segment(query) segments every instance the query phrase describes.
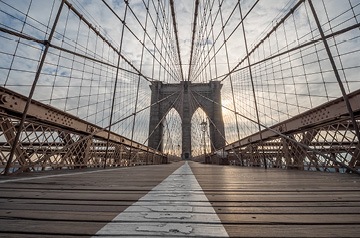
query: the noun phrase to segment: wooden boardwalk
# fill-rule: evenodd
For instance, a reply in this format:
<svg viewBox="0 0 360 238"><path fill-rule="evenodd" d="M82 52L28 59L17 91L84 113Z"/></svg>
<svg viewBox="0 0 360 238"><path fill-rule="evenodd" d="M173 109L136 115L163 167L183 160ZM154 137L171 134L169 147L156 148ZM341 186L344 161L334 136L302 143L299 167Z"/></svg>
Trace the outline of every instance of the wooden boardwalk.
<svg viewBox="0 0 360 238"><path fill-rule="evenodd" d="M177 212L193 214L188 216L182 215L181 219L186 226L200 225L198 229L204 237L212 235L211 228L218 224L210 220L208 229L206 222L185 220L195 213L197 217L209 217L209 210L203 201L198 201L202 189L226 231L229 237L360 237L360 176L354 175L272 169L247 168L227 166L204 165L193 162L188 162L192 171L201 187L200 189L191 184L189 192L195 195L193 202L186 201L186 196L179 194L178 189L171 190L163 189L175 204L186 203L193 208ZM92 237L106 225L125 210L130 211L129 206L137 203L140 198L145 202L150 202L143 197L151 191L156 195L159 194L151 190L185 163L179 162L167 165L162 165L120 168L92 171L88 170L70 171L56 171L26 175L22 177L0 177L0 237ZM177 229L171 229L160 234L165 237L180 236L198 236L191 231L183 232ZM128 221L116 220L115 226L127 225ZM183 176L180 171L172 181ZM185 176L190 176L188 171L184 170ZM131 214L136 214L136 210L132 210ZM159 236L152 232L154 237ZM174 217L169 213L169 217Z"/></svg>

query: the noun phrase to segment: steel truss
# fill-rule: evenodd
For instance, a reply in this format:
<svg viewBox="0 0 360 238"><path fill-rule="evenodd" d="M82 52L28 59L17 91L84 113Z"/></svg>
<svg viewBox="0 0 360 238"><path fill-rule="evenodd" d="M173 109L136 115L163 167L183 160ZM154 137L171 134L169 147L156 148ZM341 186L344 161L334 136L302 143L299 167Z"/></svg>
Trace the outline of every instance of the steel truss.
<svg viewBox="0 0 360 238"><path fill-rule="evenodd" d="M27 101L26 97L2 87L0 87L0 165L1 173L6 173L5 169L8 164L10 169L7 173L15 173L25 171L33 171L63 169L75 169L79 168L131 166L166 163L166 157L159 152L146 146L133 141L78 118L55 108L33 100L30 105L24 125L22 128L20 138L16 145L14 158L9 166L9 156L19 125L24 108ZM109 146L107 150L107 143L109 137Z"/></svg>
<svg viewBox="0 0 360 238"><path fill-rule="evenodd" d="M354 172L358 173L360 168L360 144L355 132L353 123L342 97L312 109L283 122L270 127L227 146L223 149L226 153L219 151L211 156L211 163L229 163L242 166L268 167L290 169L318 171L345 172ZM348 95L348 96L357 124L360 125L360 89Z"/></svg>

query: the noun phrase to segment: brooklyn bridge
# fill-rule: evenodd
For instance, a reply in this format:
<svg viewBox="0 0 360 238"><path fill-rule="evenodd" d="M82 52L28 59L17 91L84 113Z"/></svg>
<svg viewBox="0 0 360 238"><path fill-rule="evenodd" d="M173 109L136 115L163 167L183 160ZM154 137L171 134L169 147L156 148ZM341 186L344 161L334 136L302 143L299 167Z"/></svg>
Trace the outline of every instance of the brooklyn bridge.
<svg viewBox="0 0 360 238"><path fill-rule="evenodd" d="M360 231L360 0L192 0L0 0L0 237L359 237Z"/></svg>

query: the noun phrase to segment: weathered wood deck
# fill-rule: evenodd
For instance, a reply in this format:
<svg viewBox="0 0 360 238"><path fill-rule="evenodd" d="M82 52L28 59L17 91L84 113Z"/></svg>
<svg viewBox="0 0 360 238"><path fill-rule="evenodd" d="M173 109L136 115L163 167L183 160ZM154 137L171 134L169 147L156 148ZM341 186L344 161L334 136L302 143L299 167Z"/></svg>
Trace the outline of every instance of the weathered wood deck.
<svg viewBox="0 0 360 238"><path fill-rule="evenodd" d="M313 172L293 171L274 169L245 168L226 166L203 165L195 162L189 162L192 171L205 194L230 237L360 237L360 177L356 175ZM82 170L76 171L62 171L28 174L23 177L0 177L0 237L89 237L94 235L126 208L128 214L135 214L132 222L120 217L114 222L116 226L129 226L139 223L144 225L144 220L136 221L136 209L127 209L185 163L180 162L166 165L119 168L95 171ZM157 203L157 213L172 209L165 216L156 218L164 223L175 222L170 212L182 214L180 218L186 226L199 225L199 233L185 232L175 229L161 233L164 236L197 236L196 234L212 235L211 230L218 224L210 220L208 225L200 220L186 220L191 216L209 219L209 208L201 198L200 189L191 183L187 189L194 197L187 201L187 195L180 194L178 188L168 189L160 186L160 190L167 195L164 204L171 198L166 210ZM180 173L171 180L180 180L190 174L185 169L184 175ZM153 194L151 198L142 198L143 203L156 203ZM104 236L116 235L118 233L103 233ZM153 209L148 208L147 217ZM170 207L177 203L175 210ZM153 191L156 196L161 192ZM154 236L159 236L159 234L150 233ZM130 232L127 236L135 236ZM192 208L186 208L185 203Z"/></svg>

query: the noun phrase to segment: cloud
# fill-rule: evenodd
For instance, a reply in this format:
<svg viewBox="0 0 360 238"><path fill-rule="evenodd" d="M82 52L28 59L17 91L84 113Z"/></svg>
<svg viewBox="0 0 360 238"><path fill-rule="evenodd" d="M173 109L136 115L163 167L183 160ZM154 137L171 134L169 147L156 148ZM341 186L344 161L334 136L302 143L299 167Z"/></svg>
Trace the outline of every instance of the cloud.
<svg viewBox="0 0 360 238"><path fill-rule="evenodd" d="M256 119L251 77L253 81L261 123L272 125L340 96L340 90L322 41L302 47L315 39L319 39L319 33L307 1L296 9L273 31L281 19L299 2L286 0L272 1L245 0L240 2L242 15L246 17L244 24L247 47L250 52L251 76L248 67L246 47L240 19L240 9L236 1L223 1L219 12L219 1L200 1L195 38L193 62L190 62L191 39L194 16L194 1L175 1L175 7L183 74L187 79L190 63L192 71L190 80L197 82L207 82L214 79L224 79L222 92L223 104L250 118ZM51 47L42 70L34 98L104 127L108 126L116 77L114 121L119 121L134 113L135 103L138 94L138 109L150 107L149 83L144 77L140 77L140 87L137 91L139 76L129 63L147 77L169 83L177 83L181 78L180 69L169 1L151 1L147 8L142 0L130 1L128 7L123 1L107 0L110 10L102 1L78 0L68 0L81 15L82 19L72 10L64 6L51 44L79 55L75 55ZM27 96L34 77L45 45L0 32L0 80L0 84ZM31 2L13 1L1 1L0 26L41 40L47 39L54 21L60 1L43 1L35 0ZM354 29L327 39L346 92L352 92L360 87L358 76L360 47L358 28ZM360 7L358 1L313 1L322 26L326 35L351 26L359 22ZM237 122L233 112L223 109L227 141L232 142L239 138L234 129L238 127L242 138L257 131L257 125L238 117ZM146 141L149 110L144 110L136 120L136 141ZM132 122L130 118L114 126L115 132L131 137ZM176 117L167 119L172 128L181 126ZM120 59L121 70L117 75L118 53L119 49L125 59ZM234 74L227 73L243 60ZM170 138L174 146L181 142L174 138ZM122 37L123 20L126 24ZM296 47L300 48L283 54L281 54Z"/></svg>

